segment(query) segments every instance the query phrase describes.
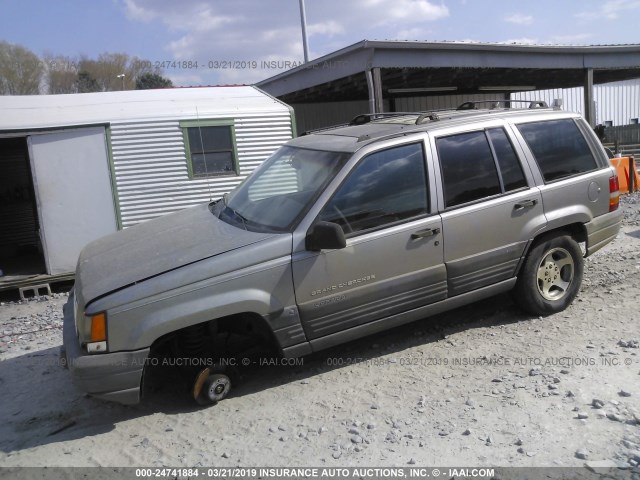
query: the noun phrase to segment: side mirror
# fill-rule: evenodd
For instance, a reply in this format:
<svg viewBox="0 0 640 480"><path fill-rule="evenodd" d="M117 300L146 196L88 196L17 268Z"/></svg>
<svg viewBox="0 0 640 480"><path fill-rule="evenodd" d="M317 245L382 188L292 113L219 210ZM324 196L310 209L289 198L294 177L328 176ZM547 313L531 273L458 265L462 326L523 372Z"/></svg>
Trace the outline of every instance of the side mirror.
<svg viewBox="0 0 640 480"><path fill-rule="evenodd" d="M319 251L325 249L341 249L346 247L346 241L343 230L338 224L329 222L320 221L312 226L306 235L305 244L306 249L310 251Z"/></svg>

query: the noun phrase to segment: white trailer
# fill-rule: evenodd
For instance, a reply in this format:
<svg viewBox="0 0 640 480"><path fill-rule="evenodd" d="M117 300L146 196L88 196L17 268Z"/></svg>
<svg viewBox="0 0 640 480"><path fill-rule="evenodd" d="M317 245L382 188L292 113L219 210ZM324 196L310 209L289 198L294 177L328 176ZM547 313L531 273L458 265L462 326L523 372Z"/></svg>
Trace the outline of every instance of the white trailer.
<svg viewBox="0 0 640 480"><path fill-rule="evenodd" d="M79 252L85 244L99 237L173 211L218 198L238 184L277 148L295 135L293 109L253 86L225 86L57 95L0 97L0 286L37 274L58 275L74 272Z"/></svg>

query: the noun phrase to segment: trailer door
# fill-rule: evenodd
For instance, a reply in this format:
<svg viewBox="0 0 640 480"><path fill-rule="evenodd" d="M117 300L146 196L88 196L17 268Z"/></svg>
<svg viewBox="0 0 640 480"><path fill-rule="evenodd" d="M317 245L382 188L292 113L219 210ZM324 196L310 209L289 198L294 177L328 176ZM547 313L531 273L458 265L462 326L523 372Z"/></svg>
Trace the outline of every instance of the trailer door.
<svg viewBox="0 0 640 480"><path fill-rule="evenodd" d="M109 170L105 132L105 127L93 127L59 132L34 135L30 136L28 140L40 226L40 233L48 273L52 275L74 271L80 251L89 242L117 230L116 217Z"/></svg>

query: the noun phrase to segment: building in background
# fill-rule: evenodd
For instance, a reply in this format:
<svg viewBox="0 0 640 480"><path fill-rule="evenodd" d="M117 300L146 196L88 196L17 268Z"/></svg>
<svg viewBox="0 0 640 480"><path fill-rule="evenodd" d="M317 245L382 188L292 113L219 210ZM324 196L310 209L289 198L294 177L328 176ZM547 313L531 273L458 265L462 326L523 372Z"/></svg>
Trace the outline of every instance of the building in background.
<svg viewBox="0 0 640 480"><path fill-rule="evenodd" d="M607 83L594 86L594 99L595 123L606 127L630 125L639 123L640 113L640 79L633 79L624 81ZM584 88L579 86L574 88L561 88L522 92L515 92L511 94L511 99L522 100L544 100L551 106L556 99L561 99L563 110L578 112L584 115Z"/></svg>
<svg viewBox="0 0 640 480"><path fill-rule="evenodd" d="M29 274L67 274L74 271L79 253L85 244L99 237L153 218L220 197L238 184L277 148L295 135L292 110L285 104L251 85L91 93L86 94L0 97L0 269L4 274L0 279L0 288Z"/></svg>
<svg viewBox="0 0 640 480"><path fill-rule="evenodd" d="M466 101L475 100L506 99L513 93L582 87L586 94L581 111L592 126L596 125L594 105L594 86L640 78L640 45L598 45L590 46L499 44L467 42L379 41L364 40L257 83L259 87L295 108L299 132L348 121L358 114L383 112L420 111L442 108L454 108Z"/></svg>

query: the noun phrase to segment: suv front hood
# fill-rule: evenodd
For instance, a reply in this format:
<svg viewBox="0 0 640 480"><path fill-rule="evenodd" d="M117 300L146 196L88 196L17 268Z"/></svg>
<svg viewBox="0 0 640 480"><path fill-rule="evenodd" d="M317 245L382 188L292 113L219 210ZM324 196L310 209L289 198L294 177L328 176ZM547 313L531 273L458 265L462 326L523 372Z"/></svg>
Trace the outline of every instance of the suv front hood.
<svg viewBox="0 0 640 480"><path fill-rule="evenodd" d="M258 233L246 231L221 221L210 212L207 204L194 207L164 216L106 236L88 244L81 253L76 271L76 290L84 304L113 291L185 265L258 242L274 235L270 233Z"/></svg>

